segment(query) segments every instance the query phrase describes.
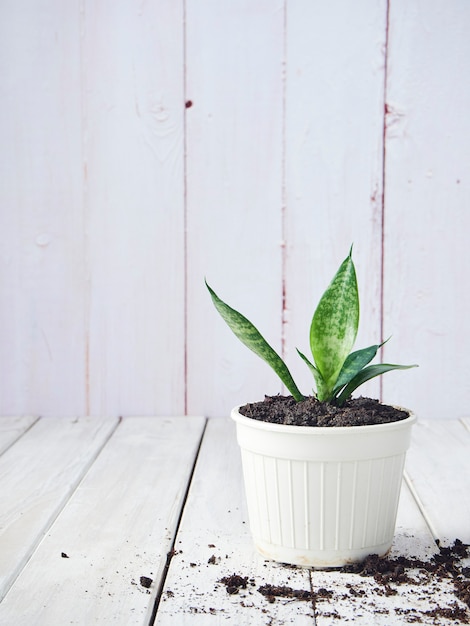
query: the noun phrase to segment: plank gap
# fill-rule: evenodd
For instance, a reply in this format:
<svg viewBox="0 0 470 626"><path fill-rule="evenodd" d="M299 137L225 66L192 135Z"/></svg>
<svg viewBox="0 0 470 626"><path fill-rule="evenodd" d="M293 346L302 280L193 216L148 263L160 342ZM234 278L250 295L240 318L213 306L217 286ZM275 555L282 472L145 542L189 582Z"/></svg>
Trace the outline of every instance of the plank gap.
<svg viewBox="0 0 470 626"><path fill-rule="evenodd" d="M190 474L182 501L171 544L167 556L166 562L163 569L149 621L147 626L153 626L155 622L163 593L171 562L175 552L175 548L181 522L183 514L188 497L189 491L192 483L201 449L202 444L207 427L208 420L206 417L199 441Z"/></svg>
<svg viewBox="0 0 470 626"><path fill-rule="evenodd" d="M22 430L20 426L20 428L16 434L12 436L12 439L5 443L3 447L0 443L0 456L6 452L38 422L41 418L38 416L33 416L29 417L24 417L20 419L26 420L30 419L33 420L29 423L26 423ZM4 420L8 418L0 418L0 419Z"/></svg>
<svg viewBox="0 0 470 626"><path fill-rule="evenodd" d="M408 487L411 495L415 502L420 512L431 535L436 542L439 539L437 531L432 522L426 511L426 509L415 488L414 487L413 482L405 468L404 475L404 480Z"/></svg>
<svg viewBox="0 0 470 626"><path fill-rule="evenodd" d="M458 420L464 425L464 426L466 429L470 431L470 417L463 417Z"/></svg>
<svg viewBox="0 0 470 626"><path fill-rule="evenodd" d="M310 589L312 595L312 599L311 602L312 608L313 622L314 626L317 626L317 612L315 596L313 569L309 569L309 573Z"/></svg>
<svg viewBox="0 0 470 626"><path fill-rule="evenodd" d="M50 530L76 491L78 487L108 442L115 432L121 421L121 417L117 419L114 426L106 436L92 456L87 461L74 480L70 483L70 489L64 495L31 544L20 565L16 570L4 584L2 589L0 589L0 602L3 600L37 550L43 539ZM48 420L45 418L39 418L35 422L36 425L42 419Z"/></svg>

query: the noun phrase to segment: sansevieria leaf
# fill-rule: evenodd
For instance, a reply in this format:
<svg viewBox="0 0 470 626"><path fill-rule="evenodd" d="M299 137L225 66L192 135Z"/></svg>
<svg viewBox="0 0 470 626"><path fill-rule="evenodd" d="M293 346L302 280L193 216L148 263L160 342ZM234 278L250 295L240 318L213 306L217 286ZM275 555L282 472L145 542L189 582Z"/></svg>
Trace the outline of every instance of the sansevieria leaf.
<svg viewBox="0 0 470 626"><path fill-rule="evenodd" d="M350 352L356 338L359 321L359 301L356 274L350 251L349 255L343 262L321 299L313 316L310 331L310 344L315 364L330 391L332 391L345 361Z"/></svg>
<svg viewBox="0 0 470 626"><path fill-rule="evenodd" d="M304 397L297 387L285 363L275 351L267 342L252 323L240 313L221 300L206 281L206 285L210 293L213 302L218 312L241 342L270 365L292 395L296 401L300 401Z"/></svg>
<svg viewBox="0 0 470 626"><path fill-rule="evenodd" d="M344 363L336 382L334 391L335 393L351 381L351 379L371 361L376 355L378 350L383 344L376 344L349 354Z"/></svg>
<svg viewBox="0 0 470 626"><path fill-rule="evenodd" d="M376 355L378 350L385 342L351 352L357 333L359 321L359 300L357 282L351 247L348 257L343 262L321 299L314 313L310 328L310 346L313 357L313 362L297 349L298 354L307 365L314 378L316 387L316 398L321 402L328 402L340 406L345 403L355 389L367 381L388 371L399 369L408 369L417 365L380 364L367 366ZM221 300L206 282L214 305L224 320L239 339L251 350L264 360L276 373L297 402L304 399L282 358L278 355L249 320Z"/></svg>
<svg viewBox="0 0 470 626"><path fill-rule="evenodd" d="M310 360L297 348L297 352L302 359L308 366L314 378L316 386L317 391L316 396L318 397L319 395L323 397L326 393L325 384L322 377L320 373Z"/></svg>
<svg viewBox="0 0 470 626"><path fill-rule="evenodd" d="M367 381L375 377L383 374L389 371L409 369L418 366L416 365L406 365L386 364L383 363L369 366L361 370L349 383L342 391L337 398L336 404L340 406L345 402L355 389Z"/></svg>

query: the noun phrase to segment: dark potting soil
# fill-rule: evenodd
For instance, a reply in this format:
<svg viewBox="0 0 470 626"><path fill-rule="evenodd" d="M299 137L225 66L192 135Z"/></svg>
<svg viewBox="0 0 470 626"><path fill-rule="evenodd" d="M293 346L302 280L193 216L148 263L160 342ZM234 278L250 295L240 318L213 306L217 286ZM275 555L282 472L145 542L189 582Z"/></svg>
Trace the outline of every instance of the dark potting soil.
<svg viewBox="0 0 470 626"><path fill-rule="evenodd" d="M374 607L374 595L397 596L400 585L408 585L412 594L420 592L432 596L439 584L445 580L452 580L455 597L463 604L456 602L446 606L437 605L427 610L420 610L412 607L406 608L395 607L395 614L403 616L405 623L427 623L430 618L433 624L441 623L440 618L451 620L455 624L469 624L470 592L470 568L463 565L470 556L470 546L457 539L449 546L439 546L439 552L426 561L420 559L401 556L394 558L371 555L361 562L338 569L338 577L343 573L353 573L365 578L373 579L377 586L365 590L357 585L345 584L349 592L339 597L336 591L323 588L316 590L294 589L289 586L277 586L265 582L256 590L272 604L278 599L284 599L312 601L314 605L319 601L331 601L337 603L352 597L363 597ZM239 574L233 574L219 579L229 594L238 594L239 590L246 589L248 585L256 587L255 580ZM332 617L340 618L339 613L331 613Z"/></svg>
<svg viewBox="0 0 470 626"><path fill-rule="evenodd" d="M409 416L408 412L381 403L377 400L363 397L349 399L341 408L328 403L320 402L313 397L308 397L299 402L295 401L293 396L266 396L263 401L246 404L239 409L240 413L247 417L267 422L286 425L332 427L369 425L389 423L405 419Z"/></svg>
<svg viewBox="0 0 470 626"><path fill-rule="evenodd" d="M343 567L342 571L355 573L365 577L371 577L384 588L386 595L393 595L397 594L396 587L402 584L411 584L417 586L431 582L438 582L448 579L452 580L455 596L470 609L470 568L462 566L463 560L470 556L470 545L464 543L457 538L451 546L439 546L439 552L427 561L404 557L391 558L374 555L368 557L361 563ZM469 624L469 611L456 603L451 607L442 607L438 606L431 610L425 612L423 616L448 618L453 620L457 623ZM417 570L422 578L415 576ZM413 609L409 609L409 613L413 613ZM419 618L412 621L421 621Z"/></svg>
<svg viewBox="0 0 470 626"><path fill-rule="evenodd" d="M142 587L148 588L152 585L153 579L146 576L141 576L140 579L140 583Z"/></svg>

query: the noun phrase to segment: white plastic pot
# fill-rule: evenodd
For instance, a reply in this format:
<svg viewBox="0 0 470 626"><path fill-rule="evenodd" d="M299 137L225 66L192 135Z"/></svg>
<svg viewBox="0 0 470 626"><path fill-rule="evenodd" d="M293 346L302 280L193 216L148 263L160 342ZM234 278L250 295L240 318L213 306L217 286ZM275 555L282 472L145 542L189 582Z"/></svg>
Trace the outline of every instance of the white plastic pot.
<svg viewBox="0 0 470 626"><path fill-rule="evenodd" d="M248 418L240 414L236 406L231 415L236 423L238 441L241 451L250 526L256 548L263 556L280 562L322 568L337 567L361 560L371 554L385 555L392 545L406 452L410 444L411 427L417 419L412 413L406 420L380 425L345 427L311 427L279 425Z"/></svg>

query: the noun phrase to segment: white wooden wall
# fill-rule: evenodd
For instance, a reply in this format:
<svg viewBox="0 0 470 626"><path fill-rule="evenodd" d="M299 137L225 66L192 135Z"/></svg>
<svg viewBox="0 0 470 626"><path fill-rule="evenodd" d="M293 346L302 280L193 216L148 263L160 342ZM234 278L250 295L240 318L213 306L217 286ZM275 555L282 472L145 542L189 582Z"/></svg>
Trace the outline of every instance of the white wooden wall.
<svg viewBox="0 0 470 626"><path fill-rule="evenodd" d="M91 415L227 414L233 405L283 391L273 373L234 338L213 309L203 283L205 275L220 296L245 313L284 356L305 393L310 390L310 376L294 349L308 350L308 330L313 307L353 242L363 310L357 348L393 334L383 353L384 361L420 364L419 370L390 373L363 391L414 409L425 418L468 416L470 393L469 296L470 164L470 3L466 0L72 0L2 0L0 10L0 414Z"/></svg>

